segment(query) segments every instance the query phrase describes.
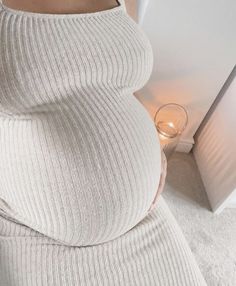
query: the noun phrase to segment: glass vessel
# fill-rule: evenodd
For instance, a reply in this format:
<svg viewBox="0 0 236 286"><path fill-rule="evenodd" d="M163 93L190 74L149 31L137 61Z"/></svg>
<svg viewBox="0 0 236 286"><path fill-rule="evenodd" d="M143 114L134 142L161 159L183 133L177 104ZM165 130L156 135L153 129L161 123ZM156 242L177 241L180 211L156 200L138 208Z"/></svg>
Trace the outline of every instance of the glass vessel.
<svg viewBox="0 0 236 286"><path fill-rule="evenodd" d="M154 120L156 128L158 132L162 149L165 154L168 160L175 150L179 141L180 137L186 126L188 122L188 115L184 107L178 104L174 103L170 103L162 106L158 109L155 115Z"/></svg>

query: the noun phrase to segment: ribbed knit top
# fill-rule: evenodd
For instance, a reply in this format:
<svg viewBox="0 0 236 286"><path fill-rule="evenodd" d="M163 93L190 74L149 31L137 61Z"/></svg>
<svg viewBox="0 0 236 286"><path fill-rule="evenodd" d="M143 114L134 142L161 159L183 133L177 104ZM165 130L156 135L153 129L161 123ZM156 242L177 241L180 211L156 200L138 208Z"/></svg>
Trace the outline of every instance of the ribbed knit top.
<svg viewBox="0 0 236 286"><path fill-rule="evenodd" d="M0 188L1 208L22 223L47 236L69 245L80 246L97 244L114 239L132 228L145 217L157 191L160 175L160 145L154 123L148 112L133 94L147 83L151 75L153 64L153 54L151 44L142 29L127 13L123 1L118 6L109 10L80 14L45 14L21 11L1 6L0 11Z"/></svg>

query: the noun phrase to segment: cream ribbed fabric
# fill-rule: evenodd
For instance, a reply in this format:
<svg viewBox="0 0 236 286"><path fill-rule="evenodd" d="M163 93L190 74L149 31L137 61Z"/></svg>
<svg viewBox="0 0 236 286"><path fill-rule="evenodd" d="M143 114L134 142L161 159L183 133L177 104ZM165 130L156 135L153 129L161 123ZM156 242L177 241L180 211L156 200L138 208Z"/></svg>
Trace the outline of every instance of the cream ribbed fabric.
<svg viewBox="0 0 236 286"><path fill-rule="evenodd" d="M133 94L146 84L152 71L153 61L152 48L146 36L138 25L128 16L123 2L118 6L108 10L83 14L69 14L65 15L32 13L11 9L2 5L0 13L0 166L0 207L2 214L1 239L1 269L5 285L164 285L158 283L157 273L150 273L153 267L161 267L153 256L159 240L155 213L147 215L148 210L155 196L160 178L160 146L157 133L151 117ZM197 285L201 279L194 276L192 285ZM177 285L185 285L181 277Z"/></svg>
<svg viewBox="0 0 236 286"><path fill-rule="evenodd" d="M114 239L132 228L145 216L155 196L158 186L160 174L160 148L157 132L150 116L133 94L146 83L151 73L153 58L150 43L134 22L124 14L123 6L118 6L113 9L95 13L72 15L45 15L19 12L4 8L1 14L1 86L0 90L1 140L1 198L9 204L16 218L38 231L63 243L76 246L92 245Z"/></svg>

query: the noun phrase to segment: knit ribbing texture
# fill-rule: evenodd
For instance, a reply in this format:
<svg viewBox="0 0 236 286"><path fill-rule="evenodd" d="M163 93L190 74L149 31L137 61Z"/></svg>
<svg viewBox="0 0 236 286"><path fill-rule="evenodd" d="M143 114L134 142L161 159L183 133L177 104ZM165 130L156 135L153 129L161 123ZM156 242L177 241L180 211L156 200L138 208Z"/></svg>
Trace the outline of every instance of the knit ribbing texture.
<svg viewBox="0 0 236 286"><path fill-rule="evenodd" d="M153 56L150 44L143 32L124 12L123 6L118 6L109 10L84 14L45 14L17 11L4 6L0 19L1 51L1 72L0 104L1 126L1 185L0 196L12 209L11 215L38 231L63 243L75 246L93 245L114 239L132 228L146 215L157 191L160 174L160 147L157 132L150 116L133 94L146 83L152 70Z"/></svg>
<svg viewBox="0 0 236 286"><path fill-rule="evenodd" d="M24 251L23 259L27 264L25 270L28 275L31 263L38 265L35 259L48 264L47 271L55 273L61 271L58 267L69 267L72 272L78 263L89 269L89 261L93 259L96 271L92 275L90 284L85 277L73 276L74 281L65 282L68 277L61 277L60 281L42 280L36 284L23 276L17 278L10 275L5 278L8 282L15 279L11 285L117 285L118 277L111 278L113 282L104 282L107 278L95 275L107 275L99 267L99 252L104 244L118 239L136 226L147 216L147 212L156 194L160 177L160 145L156 129L149 114L133 93L143 87L150 77L153 66L153 54L151 44L142 29L127 15L123 0L119 6L104 11L80 14L44 14L15 10L2 5L0 12L0 159L0 208L9 219L7 235L2 244L12 248L3 250L5 257L11 254L17 258L18 251ZM11 234L12 239L6 240L11 230L10 219L16 223L16 229L21 232L20 225L26 232L20 240L18 232ZM65 249L65 264L55 266L47 260L47 256L61 260ZM133 247L142 247L145 240L140 242L138 232L133 236L126 235L127 240L135 238ZM88 256L78 255L90 247L97 247L95 252L85 252ZM123 247L115 242L117 256ZM124 260L128 259L130 252L120 254ZM134 277L124 285L135 285L132 279L139 279ZM136 268L142 267L137 260ZM136 285L157 285L144 283ZM111 271L124 271L118 268ZM108 247L108 254L113 249ZM75 253L76 246L80 251ZM87 260L80 262L81 257Z"/></svg>

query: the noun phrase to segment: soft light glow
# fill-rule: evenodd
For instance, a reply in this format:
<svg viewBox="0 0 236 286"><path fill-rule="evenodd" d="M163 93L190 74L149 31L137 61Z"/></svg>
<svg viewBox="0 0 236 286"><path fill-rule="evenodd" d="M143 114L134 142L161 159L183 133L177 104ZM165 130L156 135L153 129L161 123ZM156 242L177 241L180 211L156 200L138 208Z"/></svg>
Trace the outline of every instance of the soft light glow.
<svg viewBox="0 0 236 286"><path fill-rule="evenodd" d="M174 124L171 122L166 123L171 127L174 128Z"/></svg>
<svg viewBox="0 0 236 286"><path fill-rule="evenodd" d="M173 123L174 122L171 122L159 121L156 126L158 130L159 133L164 136L168 138L173 138L177 136L178 136L178 131Z"/></svg>
<svg viewBox="0 0 236 286"><path fill-rule="evenodd" d="M178 143L181 134L185 128L188 121L187 111L183 107L175 103L171 103L161 106L157 111L155 115L154 120L159 136L160 143L165 154L167 158L170 156L175 149Z"/></svg>

